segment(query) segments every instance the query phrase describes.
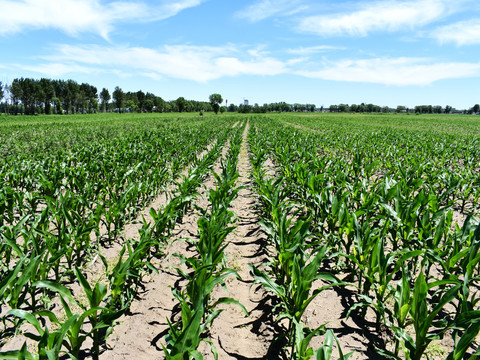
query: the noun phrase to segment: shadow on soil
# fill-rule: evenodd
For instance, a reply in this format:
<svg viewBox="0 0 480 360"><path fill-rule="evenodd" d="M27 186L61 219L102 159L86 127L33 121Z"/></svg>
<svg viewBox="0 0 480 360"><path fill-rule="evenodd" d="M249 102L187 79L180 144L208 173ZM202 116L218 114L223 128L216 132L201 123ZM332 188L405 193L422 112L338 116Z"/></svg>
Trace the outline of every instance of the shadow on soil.
<svg viewBox="0 0 480 360"><path fill-rule="evenodd" d="M366 320L365 316L362 312L362 308L359 308L349 314L349 318L353 321L356 326L354 327L341 320L342 327L337 329L333 329L335 334L341 343L341 337L348 335L357 335L356 340L364 344L367 350L356 350L356 352L360 352L364 354L366 358L373 360L382 360L387 358L377 353L376 348L383 349L386 347L385 341L382 337L382 334L374 330L375 328L375 324ZM341 299L341 303L344 309L343 313L340 316L346 320L348 311L357 301L355 292L345 287L334 287L333 289Z"/></svg>

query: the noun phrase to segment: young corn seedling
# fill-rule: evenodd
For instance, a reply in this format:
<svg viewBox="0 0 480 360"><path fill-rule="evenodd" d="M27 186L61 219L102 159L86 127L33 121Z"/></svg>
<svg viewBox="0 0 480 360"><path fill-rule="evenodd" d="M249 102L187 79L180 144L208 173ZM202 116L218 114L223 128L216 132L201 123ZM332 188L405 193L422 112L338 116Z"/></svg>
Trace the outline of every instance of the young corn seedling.
<svg viewBox="0 0 480 360"><path fill-rule="evenodd" d="M31 313L24 310L16 309L10 310L6 315L13 316L32 326L37 333L25 332L24 335L36 343L38 355L33 355L26 350L24 345L20 351L15 351L0 353L3 358L22 358L44 360L55 360L59 358L61 354L66 354L72 359L77 359L82 345L89 335L83 329L86 319L95 315L102 309L99 307L89 309L80 314L76 314L72 313L69 303L79 307L79 305L74 299L69 290L61 285L50 281L40 281L33 284L33 287L47 289L58 294L66 317L66 321L60 321L52 311L48 310L42 310ZM53 332L50 332L46 319L58 329Z"/></svg>
<svg viewBox="0 0 480 360"><path fill-rule="evenodd" d="M51 333L46 325L42 326L36 316L24 310L17 309L11 310L6 315L16 316L15 317L31 325L36 330L37 334L28 332L23 335L37 343L37 354L33 354L28 351L25 343L20 351L14 351L0 352L0 356L4 359L21 359L44 360L57 360L62 353L66 353L66 351L62 349L66 335L70 327L75 321L77 316L72 317L62 324L59 329ZM52 313L51 319L59 324L58 319L56 319Z"/></svg>
<svg viewBox="0 0 480 360"><path fill-rule="evenodd" d="M457 282L442 280L430 283L426 282L424 274L422 270L416 280L414 286L413 293L406 289L406 285L402 282L401 288L397 289L397 298L398 304L395 309L399 327L392 326L395 336L403 351L406 359L420 360L431 341L438 338L449 329L449 319L443 315L439 320L438 316L448 303L452 302L457 296L462 285ZM407 312L414 327L415 333L414 338L401 326L406 324ZM437 300L433 302L428 300L428 292L436 287L442 287L445 285L454 285L445 290L439 289L434 295ZM383 353L396 359L400 359L397 354L383 351ZM410 298L407 303L406 298L410 293Z"/></svg>
<svg viewBox="0 0 480 360"><path fill-rule="evenodd" d="M333 345L334 341L336 342L338 351L339 353L338 360L346 360L355 353L353 351L344 355L341 349L341 346L337 338L331 329L328 329L325 334L325 339L324 343L320 348L315 351L315 356L315 360L328 360L332 359ZM305 357L305 359L309 359L312 357Z"/></svg>
<svg viewBox="0 0 480 360"><path fill-rule="evenodd" d="M208 192L208 198L211 204L210 208L203 211L203 216L198 220L199 238L197 242L193 242L198 255L187 259L182 256L182 260L193 271L187 274L179 268L175 269L188 283L184 291L172 290L176 298L180 303L181 311L181 322L174 324L169 323L169 334L166 340L167 346L163 348L167 359L201 359L202 355L196 350L202 340L210 343L213 355L217 359L216 349L210 341L201 337L223 310L216 308L222 304L236 304L248 315L245 308L235 299L228 297L222 297L212 303L211 294L214 288L218 285L224 286L224 279L229 276L239 276L234 270L225 267L224 262L225 237L235 228L229 224L233 223L233 213L228 210L229 204L238 195L238 189L232 189L238 176L236 169L235 161L230 160L226 163L222 163L222 174L216 176L217 188Z"/></svg>
<svg viewBox="0 0 480 360"><path fill-rule="evenodd" d="M89 335L93 341L93 353L98 357L100 350L100 345L103 343L113 330L116 320L125 313L125 309L118 310L110 308L106 308L103 304L107 301L107 286L101 284L98 281L92 289L92 288L87 280L78 268L75 268L75 273L79 282L80 283L87 298L88 299L89 307L80 305L83 309L90 322L91 328ZM80 346L72 346L72 351L76 357L77 357Z"/></svg>
<svg viewBox="0 0 480 360"><path fill-rule="evenodd" d="M302 325L301 319L310 302L323 291L333 286L340 286L345 284L332 274L324 272L318 272L322 262L326 258L327 246L322 246L309 262L302 254L294 254L292 260L291 267L287 270L290 274L288 276L288 281L283 283L277 279L271 279L268 273L251 266L251 270L255 277L255 282L260 283L269 291L273 293L281 299L282 309L277 320L278 321L284 318L288 319L289 323L286 334L290 348L292 359L301 359L303 355L299 355L299 352L303 352L307 350L305 347L313 336L318 333L322 329L308 330L309 334L308 338L303 339L303 334L306 328ZM320 279L329 283L310 292L314 281ZM300 328L301 334L297 334Z"/></svg>

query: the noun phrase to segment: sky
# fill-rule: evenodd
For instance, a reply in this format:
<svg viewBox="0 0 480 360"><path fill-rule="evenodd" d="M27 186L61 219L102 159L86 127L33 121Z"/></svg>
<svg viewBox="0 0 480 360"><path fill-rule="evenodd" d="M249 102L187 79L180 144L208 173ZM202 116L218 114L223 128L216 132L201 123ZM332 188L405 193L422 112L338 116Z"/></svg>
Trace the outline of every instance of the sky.
<svg viewBox="0 0 480 360"><path fill-rule="evenodd" d="M124 92L142 90L172 101L181 96L189 100L208 101L209 94L218 93L229 103L240 104L247 99L251 105L284 101L288 103L308 103L326 107L332 104L350 104L371 103L382 106L449 105L459 109L467 109L480 102L480 2L476 0L373 0L360 1L338 0L154 0L0 0L0 82L7 84L20 77L60 79L70 79L112 91L118 85Z"/></svg>

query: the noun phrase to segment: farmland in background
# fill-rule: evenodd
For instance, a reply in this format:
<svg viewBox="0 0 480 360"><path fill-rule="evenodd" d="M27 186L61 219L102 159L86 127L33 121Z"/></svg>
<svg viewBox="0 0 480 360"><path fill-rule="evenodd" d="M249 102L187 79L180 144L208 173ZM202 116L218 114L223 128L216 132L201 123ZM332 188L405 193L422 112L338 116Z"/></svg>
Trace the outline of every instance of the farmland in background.
<svg viewBox="0 0 480 360"><path fill-rule="evenodd" d="M96 358L111 355L120 340L115 328L132 320L132 307L161 293L171 297L167 317L152 320L157 326L148 341L157 357L171 359L196 358L251 358L326 359L331 358L458 359L476 356L480 326L479 291L480 253L480 120L477 116L390 114L291 114L198 116L194 114L107 114L36 117L1 117L0 127L0 352L4 358ZM235 328L245 328L252 337L250 349L230 350L224 337ZM231 250L254 233L259 247L247 257ZM155 293L146 291L148 283L167 273L173 273L172 283ZM252 295L235 290L236 281L247 283L252 293L263 294L257 305L247 305ZM328 318L338 308L338 319ZM176 236L183 230L189 236Z"/></svg>

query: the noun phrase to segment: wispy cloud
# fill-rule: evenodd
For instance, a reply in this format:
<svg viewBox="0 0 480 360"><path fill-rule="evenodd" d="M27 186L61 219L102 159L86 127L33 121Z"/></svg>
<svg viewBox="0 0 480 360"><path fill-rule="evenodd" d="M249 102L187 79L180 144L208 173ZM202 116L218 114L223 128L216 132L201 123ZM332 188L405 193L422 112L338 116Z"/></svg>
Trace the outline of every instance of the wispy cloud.
<svg viewBox="0 0 480 360"><path fill-rule="evenodd" d="M331 14L326 14L311 16L302 19L299 25L299 30L318 34L323 36L342 35L365 36L374 31L396 31L410 28L411 29L426 25L447 15L452 9L452 0L426 0L414 1L386 0L388 1L363 2L358 8L353 11Z"/></svg>
<svg viewBox="0 0 480 360"><path fill-rule="evenodd" d="M47 64L31 65L24 65L16 64L12 67L26 71L36 73L45 74L49 76L55 78L64 76L66 74L97 74L101 72L101 69L89 66L82 66L78 64L72 63L45 63Z"/></svg>
<svg viewBox="0 0 480 360"><path fill-rule="evenodd" d="M118 22L145 22L161 20L171 17L185 9L199 5L206 0L189 0L161 1L156 5L150 5L145 1L119 1L109 2L98 0L62 0L60 4L58 0L0 0L0 35L4 35L33 29L56 28L70 35L77 35L84 32L96 33L106 38Z"/></svg>
<svg viewBox="0 0 480 360"><path fill-rule="evenodd" d="M430 59L400 57L402 58L380 58L356 60L343 60L335 62L328 62L323 64L322 69L311 71L298 71L295 73L306 77L337 81L372 83L391 85L403 86L414 85L428 85L440 80L480 76L480 63L454 62L435 62Z"/></svg>
<svg viewBox="0 0 480 360"><path fill-rule="evenodd" d="M309 55L317 53L321 53L336 50L343 50L347 49L344 47L336 46L322 45L318 45L320 46L302 47L295 48L289 49L288 48L287 53L297 55Z"/></svg>
<svg viewBox="0 0 480 360"><path fill-rule="evenodd" d="M441 27L437 28L432 32L431 37L436 39L441 43L448 43L450 42L455 43L459 46L466 45L471 45L480 44L480 19L473 19L455 23Z"/></svg>
<svg viewBox="0 0 480 360"><path fill-rule="evenodd" d="M249 75L259 75L263 76L276 75L287 72L289 64L269 56L263 52L251 51L231 45L217 47L203 46L177 45L173 46L167 45L157 49L138 47L85 45L81 46L63 45L57 45L58 52L42 58L48 63L38 66L38 71L50 76L58 76L58 69L64 69L67 75L69 66L52 66L52 64L67 64L82 68L91 67L98 71L110 72L114 70L136 74L153 78L168 77L203 82L228 76Z"/></svg>
<svg viewBox="0 0 480 360"><path fill-rule="evenodd" d="M246 19L252 22L260 21L273 16L289 16L304 10L308 7L303 5L301 0L260 0L240 11L236 13L236 16L243 19Z"/></svg>

